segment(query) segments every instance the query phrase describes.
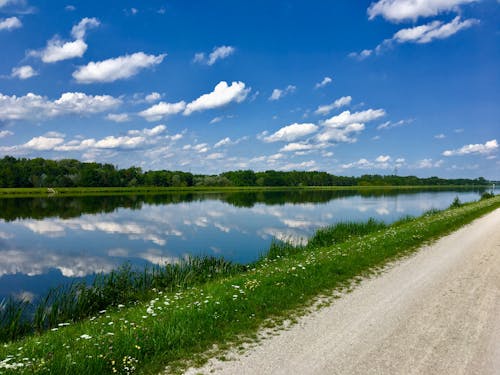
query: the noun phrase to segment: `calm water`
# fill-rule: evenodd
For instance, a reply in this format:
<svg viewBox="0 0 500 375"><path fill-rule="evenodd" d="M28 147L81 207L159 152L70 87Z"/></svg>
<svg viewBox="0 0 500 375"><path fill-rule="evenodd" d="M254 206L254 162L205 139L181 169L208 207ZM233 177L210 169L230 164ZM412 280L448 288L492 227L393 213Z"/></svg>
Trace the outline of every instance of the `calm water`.
<svg viewBox="0 0 500 375"><path fill-rule="evenodd" d="M10 295L33 297L46 291L49 287L102 272L108 272L127 261L135 265L158 264L177 261L191 254L213 255L244 263L254 260L267 249L273 238L299 243L312 235L317 228L341 221L374 218L390 223L406 215L418 215L432 208L446 208L457 195L462 202L477 200L481 194L477 191L455 191L367 192L345 191L316 191L207 194L176 194L157 196L118 196L104 197L0 199L0 298Z"/></svg>

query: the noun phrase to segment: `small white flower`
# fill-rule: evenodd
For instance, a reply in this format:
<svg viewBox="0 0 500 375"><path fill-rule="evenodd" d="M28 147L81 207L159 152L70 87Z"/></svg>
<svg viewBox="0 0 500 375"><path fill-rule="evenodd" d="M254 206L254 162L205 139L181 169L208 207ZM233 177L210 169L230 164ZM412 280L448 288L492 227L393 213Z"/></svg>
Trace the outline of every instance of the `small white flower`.
<svg viewBox="0 0 500 375"><path fill-rule="evenodd" d="M83 334L79 337L86 340L92 339L91 338L93 337L87 334Z"/></svg>

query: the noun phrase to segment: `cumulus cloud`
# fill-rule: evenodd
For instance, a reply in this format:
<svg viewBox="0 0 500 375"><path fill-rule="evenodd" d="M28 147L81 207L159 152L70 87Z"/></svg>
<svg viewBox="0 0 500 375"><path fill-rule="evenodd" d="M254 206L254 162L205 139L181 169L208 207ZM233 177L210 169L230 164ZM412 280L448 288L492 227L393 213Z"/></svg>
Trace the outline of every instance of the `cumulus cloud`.
<svg viewBox="0 0 500 375"><path fill-rule="evenodd" d="M320 143L300 142L291 142L286 145L279 150L281 152L291 152L300 153L309 152L312 150L317 150L326 148L332 146L332 144L326 143Z"/></svg>
<svg viewBox="0 0 500 375"><path fill-rule="evenodd" d="M121 100L108 95L89 95L79 92L68 92L62 94L59 99L52 101L45 97L31 93L19 97L15 95L11 96L0 94L0 120L41 120L66 115L87 115L99 113L115 108L121 104Z"/></svg>
<svg viewBox="0 0 500 375"><path fill-rule="evenodd" d="M462 147L458 149L452 150L447 150L443 152L443 156L459 156L471 154L489 154L497 151L499 146L497 140L493 138L493 140L488 141L483 144L469 144Z"/></svg>
<svg viewBox="0 0 500 375"><path fill-rule="evenodd" d="M217 148L225 146L236 145L243 141L247 140L248 138L249 137L245 136L232 141L230 137L226 137L217 142L214 146L214 148Z"/></svg>
<svg viewBox="0 0 500 375"><path fill-rule="evenodd" d="M6 30L8 31L23 27L22 26L22 23L18 17L11 17L4 19L0 19L0 31L2 30Z"/></svg>
<svg viewBox="0 0 500 375"><path fill-rule="evenodd" d="M84 66L79 67L73 74L73 78L75 78L78 83L112 82L121 79L125 79L133 76L137 74L143 69L150 68L159 64L162 62L166 55L167 54L153 55L148 55L142 52L139 52L132 54L109 59L97 62L91 62Z"/></svg>
<svg viewBox="0 0 500 375"><path fill-rule="evenodd" d="M39 136L33 138L22 146L22 148L33 150L41 151L50 150L64 142L64 138L60 138L50 137Z"/></svg>
<svg viewBox="0 0 500 375"><path fill-rule="evenodd" d="M224 146L232 144L231 138L229 137L225 137L227 138L222 139L215 144L214 147L214 148L218 148Z"/></svg>
<svg viewBox="0 0 500 375"><path fill-rule="evenodd" d="M86 43L82 40L77 40L69 42L65 42L56 37L47 42L47 46L41 51L31 51L29 55L35 56L39 56L43 62L48 63L52 63L64 60L78 57L82 57L86 51L88 47Z"/></svg>
<svg viewBox="0 0 500 375"><path fill-rule="evenodd" d="M130 121L130 116L126 113L120 113L118 114L108 114L106 117L106 119L119 123L127 122Z"/></svg>
<svg viewBox="0 0 500 375"><path fill-rule="evenodd" d="M27 65L19 67L16 67L12 69L11 77L15 77L24 80L32 77L38 75L38 74L31 66Z"/></svg>
<svg viewBox="0 0 500 375"><path fill-rule="evenodd" d="M225 155L222 153L214 153L207 155L206 159L209 160L215 160L224 158Z"/></svg>
<svg viewBox="0 0 500 375"><path fill-rule="evenodd" d="M56 36L48 41L46 46L44 49L37 51L30 51L28 55L40 57L44 63L52 63L73 58L82 57L86 51L88 47L84 40L88 29L97 27L101 24L97 18L83 18L80 22L73 27L71 33L75 40L73 41L65 41Z"/></svg>
<svg viewBox="0 0 500 375"><path fill-rule="evenodd" d="M356 142L355 134L356 135L360 133L365 129L365 123L378 119L386 114L383 109L368 109L368 110L352 113L349 111L345 111L322 122L324 129L316 137L319 142L331 142L329 141L352 143Z"/></svg>
<svg viewBox="0 0 500 375"><path fill-rule="evenodd" d="M443 162L443 160L433 161L434 160L430 158L426 158L421 160L420 160L416 163L415 168L419 169L423 169L438 168L442 166Z"/></svg>
<svg viewBox="0 0 500 375"><path fill-rule="evenodd" d="M57 151L61 152L76 151L116 150L117 149L136 149L148 145L155 144L166 130L166 125L159 125L152 128L147 128L140 130L129 130L126 135L118 136L111 135L100 139L88 138L90 139L75 139L68 141L65 140L65 135L53 132L41 136L35 137L23 144L14 146L0 147L0 151L4 152L19 153L23 153L31 151Z"/></svg>
<svg viewBox="0 0 500 375"><path fill-rule="evenodd" d="M408 119L406 120L401 120L396 122L388 121L385 122L377 126L377 130L388 130L397 127L399 127L407 125L413 122L413 119Z"/></svg>
<svg viewBox="0 0 500 375"><path fill-rule="evenodd" d="M184 115L189 115L194 112L207 110L224 106L232 102L240 103L244 101L251 89L246 87L245 83L240 81L236 82L233 81L230 86L224 81L222 81L217 84L212 92L207 94L202 95L198 98L186 105L184 112Z"/></svg>
<svg viewBox="0 0 500 375"><path fill-rule="evenodd" d="M373 49L365 49L359 53L353 52L348 56L359 60L363 60L374 54L378 55L391 48L396 44L412 43L421 44L426 44L439 39L445 39L461 31L478 24L480 21L476 19L467 19L462 21L459 15L447 24L437 20L426 24L400 30L394 34L392 38L387 39L382 42Z"/></svg>
<svg viewBox="0 0 500 375"><path fill-rule="evenodd" d="M275 88L272 93L268 100L272 101L276 101L291 93L295 92L296 88L296 86L292 85L288 85L285 89L281 89Z"/></svg>
<svg viewBox="0 0 500 375"><path fill-rule="evenodd" d="M316 89L324 87L328 85L333 81L331 77L325 76L322 81L315 84L315 87Z"/></svg>
<svg viewBox="0 0 500 375"><path fill-rule="evenodd" d="M352 168L361 169L380 169L385 170L394 168L398 168L402 167L405 163L405 159L399 158L393 161L392 157L388 155L380 155L373 160L369 160L365 158L362 158L354 162L343 164L341 166L342 169L354 169Z"/></svg>
<svg viewBox="0 0 500 375"><path fill-rule="evenodd" d="M2 138L10 136L14 134L13 132L7 130L4 130L0 131L0 138Z"/></svg>
<svg viewBox="0 0 500 375"><path fill-rule="evenodd" d="M290 125L283 127L271 135L263 138L264 142L274 142L283 141L290 142L314 133L318 130L318 126L314 124L310 123L295 123Z"/></svg>
<svg viewBox="0 0 500 375"><path fill-rule="evenodd" d="M319 106L314 113L320 115L325 115L329 114L332 110L340 108L344 106L347 106L351 104L352 98L351 96L344 96L334 101L333 103L326 105Z"/></svg>
<svg viewBox="0 0 500 375"><path fill-rule="evenodd" d="M206 57L205 53L196 53L193 61L199 63L205 64L211 66L215 64L219 60L224 59L235 53L235 48L231 46L220 46L218 47L214 47L213 51Z"/></svg>
<svg viewBox="0 0 500 375"><path fill-rule="evenodd" d="M153 92L145 96L145 101L148 102L155 102L161 99L162 97L163 96L159 93L157 92Z"/></svg>
<svg viewBox="0 0 500 375"><path fill-rule="evenodd" d="M74 38L78 40L80 39L84 39L87 31L89 29L98 27L100 25L100 21L96 18L91 18L85 17L76 25L72 28L71 34Z"/></svg>
<svg viewBox="0 0 500 375"><path fill-rule="evenodd" d="M338 115L332 117L322 122L323 125L330 127L339 127L344 126L355 123L364 123L372 121L377 119L386 115L385 111L382 109L369 109L363 111L352 113L347 110Z"/></svg>
<svg viewBox="0 0 500 375"><path fill-rule="evenodd" d="M186 106L186 102L182 101L175 103L171 103L161 102L152 106L149 108L138 113L140 116L151 122L154 121L158 121L161 119L171 115L177 114L185 110Z"/></svg>
<svg viewBox="0 0 500 375"><path fill-rule="evenodd" d="M460 5L462 5L479 1L480 0L380 0L371 4L367 11L370 19L372 19L380 15L387 20L394 22L398 22L406 20L416 20L420 17L428 17L437 15L444 12L454 11L457 10Z"/></svg>
<svg viewBox="0 0 500 375"><path fill-rule="evenodd" d="M475 19L467 19L461 22L461 18L457 16L450 22L445 24L440 21L434 21L430 23L410 28L402 29L394 34L393 39L394 40L399 43L407 43L409 42L423 44L431 42L436 39L444 39L449 37L464 29L468 28L479 23L479 21Z"/></svg>
<svg viewBox="0 0 500 375"><path fill-rule="evenodd" d="M371 56L373 52L373 50L369 49L365 49L360 52L350 52L348 56L355 59L360 60L360 61L365 59Z"/></svg>

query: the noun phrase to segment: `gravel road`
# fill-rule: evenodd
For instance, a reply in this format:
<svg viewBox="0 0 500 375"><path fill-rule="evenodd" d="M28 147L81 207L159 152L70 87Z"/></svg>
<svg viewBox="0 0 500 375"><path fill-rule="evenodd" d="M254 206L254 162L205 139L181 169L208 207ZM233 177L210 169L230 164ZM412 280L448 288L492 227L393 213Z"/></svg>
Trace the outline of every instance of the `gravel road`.
<svg viewBox="0 0 500 375"><path fill-rule="evenodd" d="M382 275L362 281L352 293L346 294L329 306L301 318L298 323L241 354L233 354L230 361L211 360L204 368L187 370L187 374L329 374L500 374L500 209L422 249L414 255L391 266Z"/></svg>

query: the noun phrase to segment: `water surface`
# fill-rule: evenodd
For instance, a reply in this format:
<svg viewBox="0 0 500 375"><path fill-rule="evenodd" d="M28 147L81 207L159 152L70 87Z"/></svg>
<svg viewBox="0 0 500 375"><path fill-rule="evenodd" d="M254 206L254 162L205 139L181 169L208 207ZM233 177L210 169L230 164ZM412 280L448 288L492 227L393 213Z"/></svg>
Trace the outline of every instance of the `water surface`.
<svg viewBox="0 0 500 375"><path fill-rule="evenodd" d="M407 215L418 215L432 208L446 208L457 195L462 202L477 200L481 193L476 190L438 191L378 191L374 190L356 191L282 191L219 193L193 193L140 196L127 195L102 197L82 197L18 198L0 199L0 298L10 295L32 298L45 292L49 287L81 278L89 278L96 273L110 271L126 262L139 266L174 262L191 255L212 255L243 263L251 262L267 249L273 238L302 244L320 227L347 220L362 221L373 218L389 223Z"/></svg>

